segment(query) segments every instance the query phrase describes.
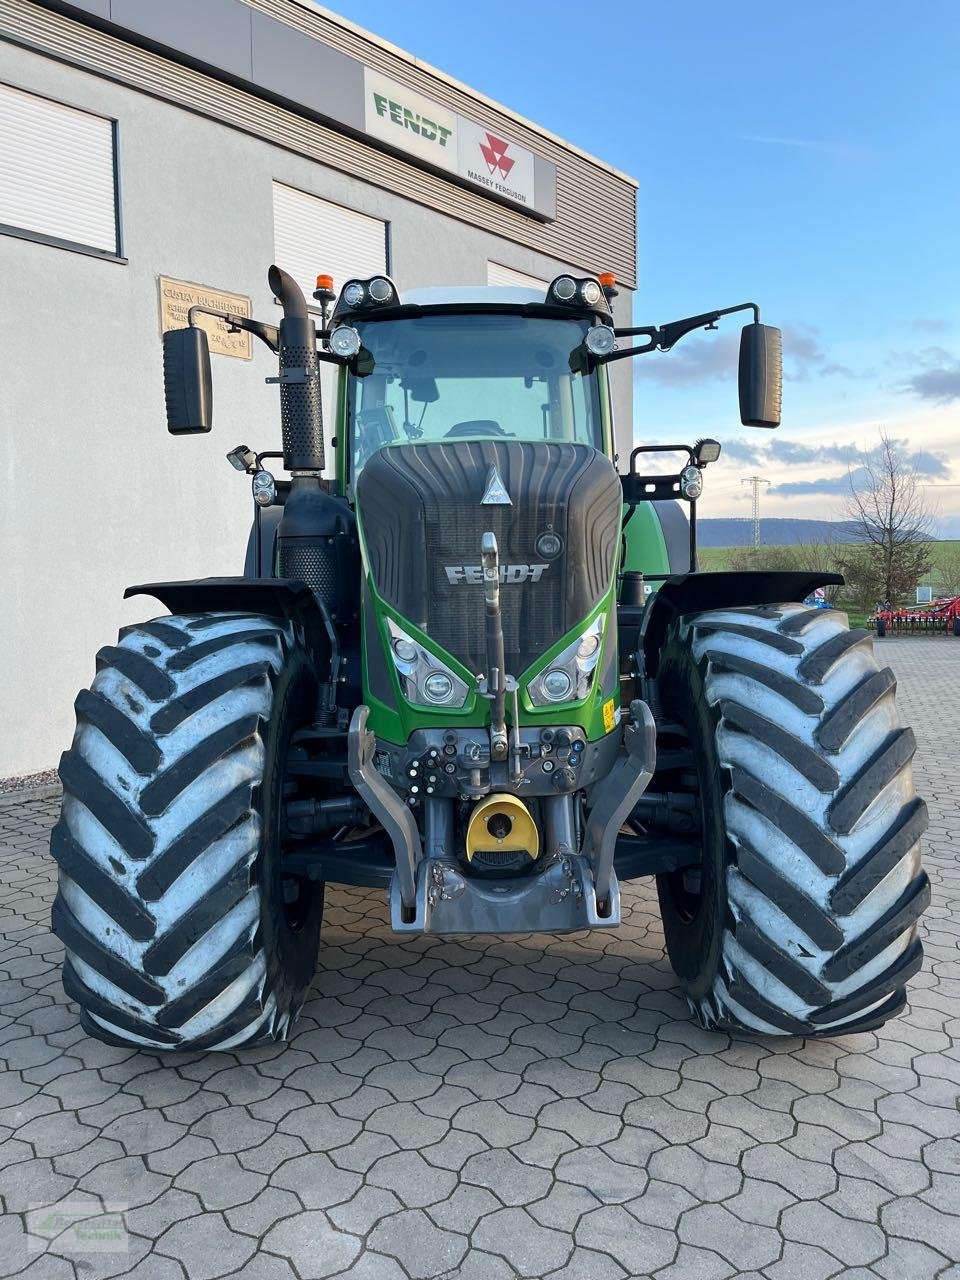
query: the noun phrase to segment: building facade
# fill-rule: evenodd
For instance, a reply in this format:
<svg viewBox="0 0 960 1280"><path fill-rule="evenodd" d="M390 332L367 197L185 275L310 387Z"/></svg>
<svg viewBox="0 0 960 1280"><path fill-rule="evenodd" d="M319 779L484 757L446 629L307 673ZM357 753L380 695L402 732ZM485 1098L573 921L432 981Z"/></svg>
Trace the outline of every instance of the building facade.
<svg viewBox="0 0 960 1280"><path fill-rule="evenodd" d="M0 436L4 489L0 520L8 598L0 622L5 677L0 694L0 778L50 768L70 741L73 697L93 676L93 656L125 623L144 616L144 600L122 601L127 583L241 572L250 514L248 487L223 458L239 441L261 450L279 447L278 406L269 353L211 321L217 423L209 436L174 439L164 429L160 333L183 324L190 303L240 310L274 322L280 314L265 281L274 260L295 275L309 296L315 277L391 273L401 290L424 285L547 282L563 270L617 273L616 318L627 325L636 274L635 182L342 19L301 0L87 0L73 4L0 1ZM612 366L620 452L630 448L631 379L623 364Z"/></svg>

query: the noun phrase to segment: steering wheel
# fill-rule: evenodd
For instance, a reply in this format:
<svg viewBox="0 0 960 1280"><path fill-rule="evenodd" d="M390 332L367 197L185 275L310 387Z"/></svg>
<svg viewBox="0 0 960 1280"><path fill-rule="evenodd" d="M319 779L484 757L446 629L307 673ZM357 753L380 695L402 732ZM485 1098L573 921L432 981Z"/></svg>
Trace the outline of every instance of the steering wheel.
<svg viewBox="0 0 960 1280"><path fill-rule="evenodd" d="M445 438L464 437L497 436L504 437L508 435L499 423L493 420L466 420L456 424L446 433Z"/></svg>

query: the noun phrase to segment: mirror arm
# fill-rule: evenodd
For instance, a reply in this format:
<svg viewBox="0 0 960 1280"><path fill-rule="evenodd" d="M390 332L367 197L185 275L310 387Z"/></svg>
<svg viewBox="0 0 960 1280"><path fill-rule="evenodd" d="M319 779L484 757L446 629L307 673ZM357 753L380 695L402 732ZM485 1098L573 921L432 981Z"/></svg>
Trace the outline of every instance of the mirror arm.
<svg viewBox="0 0 960 1280"><path fill-rule="evenodd" d="M698 329L707 329L715 327L718 320L723 316L746 310L753 310L755 322L759 323L759 306L749 302L669 323L659 327L653 326L614 329L615 337L644 336L650 338L647 344L615 351L604 357L599 357L598 362L602 363L630 357L656 349L664 352L670 350L681 338Z"/></svg>
<svg viewBox="0 0 960 1280"><path fill-rule="evenodd" d="M188 312L188 323L195 328L194 314L205 314L224 319L230 326L232 331L243 330L250 332L262 341L276 354L279 350L279 332L278 327L233 313L219 311L199 305L193 305Z"/></svg>

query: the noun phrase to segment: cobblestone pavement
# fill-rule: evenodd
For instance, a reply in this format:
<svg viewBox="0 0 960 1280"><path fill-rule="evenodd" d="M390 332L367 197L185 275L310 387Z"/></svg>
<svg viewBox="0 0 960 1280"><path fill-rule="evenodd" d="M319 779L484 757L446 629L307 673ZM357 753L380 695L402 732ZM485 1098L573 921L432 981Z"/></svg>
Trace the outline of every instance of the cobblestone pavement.
<svg viewBox="0 0 960 1280"><path fill-rule="evenodd" d="M960 1278L960 1023L958 869L954 831L960 800L960 641L917 639L884 641L881 654L899 674L903 707L920 736L917 776L933 812L926 854L935 897L926 921L927 958L905 1014L881 1031L833 1041L763 1041L703 1032L690 1023L664 956L655 895L646 883L627 887L619 932L551 938L396 941L386 926L382 894L332 890L316 986L289 1048L163 1058L104 1046L83 1035L59 985L60 945L47 929L54 869L45 849L57 802L29 801L0 810L2 944L0 948L0 1119L1 1275L62 1280L132 1275L150 1280L238 1275L254 1280L339 1276L359 1280L506 1280L518 1276L570 1280L716 1280L733 1275L783 1280Z"/></svg>

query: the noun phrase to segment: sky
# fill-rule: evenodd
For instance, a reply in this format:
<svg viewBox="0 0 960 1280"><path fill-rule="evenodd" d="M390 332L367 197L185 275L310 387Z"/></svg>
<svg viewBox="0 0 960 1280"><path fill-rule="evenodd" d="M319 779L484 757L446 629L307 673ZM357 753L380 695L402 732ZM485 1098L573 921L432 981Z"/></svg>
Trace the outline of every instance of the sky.
<svg viewBox="0 0 960 1280"><path fill-rule="evenodd" d="M724 457L708 473L701 515L745 516L750 496L740 478L758 473L770 481L761 506L764 515L836 518L859 452L874 446L881 427L904 444L946 536L960 537L960 75L960 0L807 0L802 4L690 0L665 6L621 0L590 6L565 0L490 0L471 6L411 0L339 0L336 11L638 179L639 286L634 302L635 324L659 323L748 300L759 302L763 320L784 330L785 376L783 425L775 432L740 427L736 403L737 316L715 333L689 336L670 353L635 359L635 436L642 442L710 435L725 443Z"/></svg>

